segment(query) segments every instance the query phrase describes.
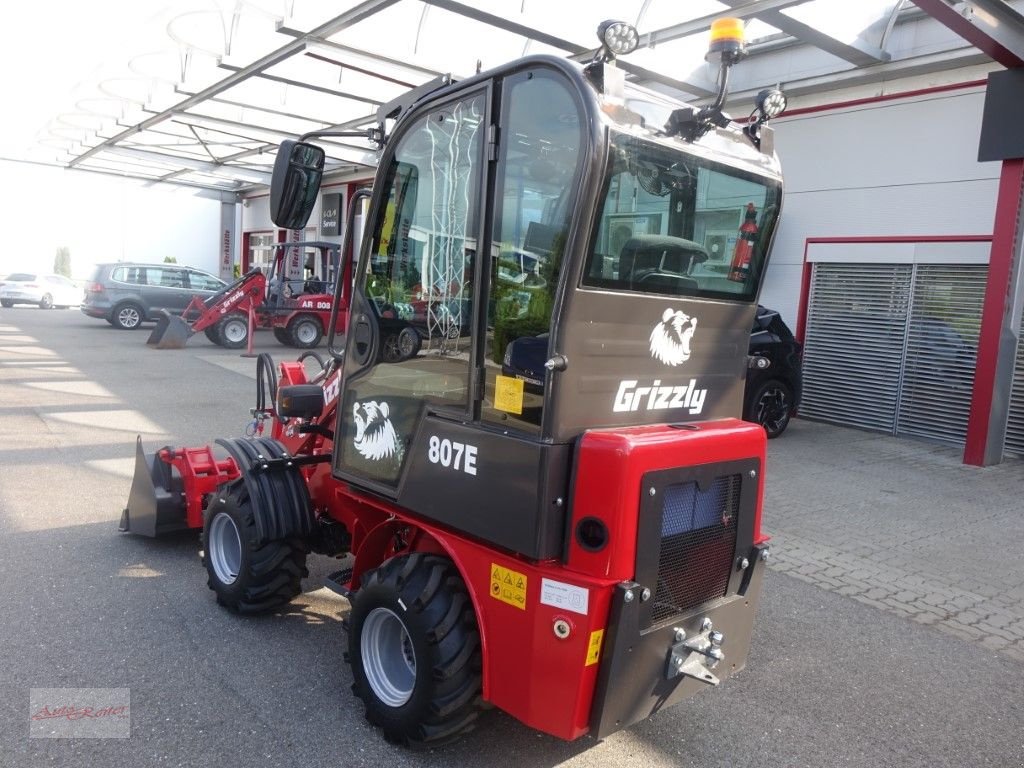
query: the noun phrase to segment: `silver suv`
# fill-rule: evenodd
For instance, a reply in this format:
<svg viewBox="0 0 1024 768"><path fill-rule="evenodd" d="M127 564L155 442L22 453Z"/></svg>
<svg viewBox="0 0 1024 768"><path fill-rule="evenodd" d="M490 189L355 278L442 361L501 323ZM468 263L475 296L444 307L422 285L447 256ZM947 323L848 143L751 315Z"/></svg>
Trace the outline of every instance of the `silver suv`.
<svg viewBox="0 0 1024 768"><path fill-rule="evenodd" d="M189 267L172 264L145 264L118 262L97 265L91 279L87 282L81 310L87 316L104 319L115 327L126 330L138 328L143 322L157 319L157 314L161 309L180 315L195 295L205 298L212 295L226 286L225 282L208 273Z"/></svg>

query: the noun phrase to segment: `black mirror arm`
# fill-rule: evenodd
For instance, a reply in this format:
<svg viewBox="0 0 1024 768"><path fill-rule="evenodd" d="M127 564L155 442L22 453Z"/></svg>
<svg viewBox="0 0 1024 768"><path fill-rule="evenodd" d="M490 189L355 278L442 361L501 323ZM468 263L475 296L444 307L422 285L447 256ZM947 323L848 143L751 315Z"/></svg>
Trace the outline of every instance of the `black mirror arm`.
<svg viewBox="0 0 1024 768"><path fill-rule="evenodd" d="M307 142L311 139L316 138L328 137L343 138L362 138L370 140L380 146L384 144L384 132L382 126L376 126L371 128L360 130L329 130L313 131L303 134L299 138L299 142Z"/></svg>

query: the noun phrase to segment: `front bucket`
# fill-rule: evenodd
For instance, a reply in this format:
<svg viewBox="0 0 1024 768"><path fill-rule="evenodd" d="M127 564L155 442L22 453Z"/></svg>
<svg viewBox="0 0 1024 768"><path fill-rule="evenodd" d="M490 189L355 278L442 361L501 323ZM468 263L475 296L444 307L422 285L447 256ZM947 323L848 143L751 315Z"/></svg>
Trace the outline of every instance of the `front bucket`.
<svg viewBox="0 0 1024 768"><path fill-rule="evenodd" d="M119 531L154 537L181 530L187 530L185 498L181 478L174 472L173 467L155 455L147 457L143 450L141 437L137 437L137 445L135 471L127 506L123 511L119 527Z"/></svg>
<svg viewBox="0 0 1024 768"><path fill-rule="evenodd" d="M164 309L161 313L156 325L147 341L147 345L157 349L182 349L192 334L192 328L180 317L170 314Z"/></svg>

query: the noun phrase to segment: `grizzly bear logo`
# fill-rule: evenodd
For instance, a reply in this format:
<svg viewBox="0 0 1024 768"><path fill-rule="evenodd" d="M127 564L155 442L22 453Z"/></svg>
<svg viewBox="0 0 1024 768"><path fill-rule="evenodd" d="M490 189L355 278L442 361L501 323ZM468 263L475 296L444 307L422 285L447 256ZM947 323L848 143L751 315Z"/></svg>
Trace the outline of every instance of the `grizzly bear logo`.
<svg viewBox="0 0 1024 768"><path fill-rule="evenodd" d="M682 312L669 308L664 311L661 321L656 324L649 337L651 354L656 359L669 366L677 366L687 361L691 355L691 342L697 326L697 318L688 316Z"/></svg>
<svg viewBox="0 0 1024 768"><path fill-rule="evenodd" d="M356 432L353 445L360 455L369 460L376 461L395 455L399 448L399 440L394 427L389 418L389 405L385 402L366 401L368 402L353 404L353 417L356 427Z"/></svg>

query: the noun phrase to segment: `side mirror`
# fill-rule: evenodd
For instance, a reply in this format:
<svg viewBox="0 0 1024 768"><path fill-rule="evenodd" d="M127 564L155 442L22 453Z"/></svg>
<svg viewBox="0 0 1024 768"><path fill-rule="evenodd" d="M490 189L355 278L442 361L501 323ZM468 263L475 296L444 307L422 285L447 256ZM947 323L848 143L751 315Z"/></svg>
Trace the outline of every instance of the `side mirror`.
<svg viewBox="0 0 1024 768"><path fill-rule="evenodd" d="M307 143L285 140L280 144L274 166L270 194L270 209L272 221L281 228L292 230L304 228L313 209L320 186L325 160L325 153L320 147Z"/></svg>

